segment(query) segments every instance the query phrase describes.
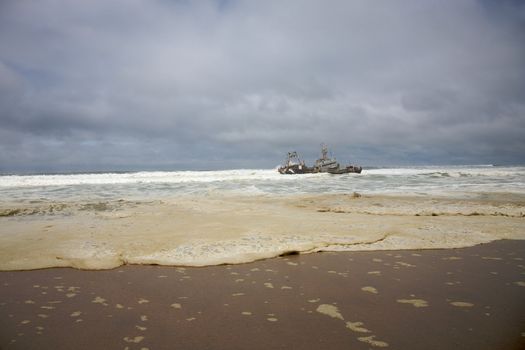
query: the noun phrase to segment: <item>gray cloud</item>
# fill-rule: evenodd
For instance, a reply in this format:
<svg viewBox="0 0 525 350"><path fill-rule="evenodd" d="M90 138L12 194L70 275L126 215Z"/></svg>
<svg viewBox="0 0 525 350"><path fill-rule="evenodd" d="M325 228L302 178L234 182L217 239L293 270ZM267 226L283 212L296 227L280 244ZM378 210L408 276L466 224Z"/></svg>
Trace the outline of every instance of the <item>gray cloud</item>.
<svg viewBox="0 0 525 350"><path fill-rule="evenodd" d="M525 6L515 1L393 1L377 4L366 1L203 1L199 2L130 0L125 2L47 0L43 1L5 1L0 4L0 171L39 171L267 167L278 165L287 150L296 149L308 159L314 159L320 142L329 142L338 158L369 165L420 163L521 163L525 162L525 63Z"/></svg>

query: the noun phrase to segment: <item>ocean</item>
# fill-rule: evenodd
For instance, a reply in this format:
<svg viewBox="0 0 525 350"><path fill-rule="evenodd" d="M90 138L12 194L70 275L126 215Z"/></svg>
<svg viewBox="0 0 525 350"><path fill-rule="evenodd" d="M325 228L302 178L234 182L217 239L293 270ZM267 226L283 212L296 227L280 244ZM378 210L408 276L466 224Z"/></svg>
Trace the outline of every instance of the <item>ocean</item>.
<svg viewBox="0 0 525 350"><path fill-rule="evenodd" d="M248 169L213 171L195 171L99 173L36 175L0 175L0 199L14 201L55 200L136 199L152 199L170 197L180 195L207 195L211 193L254 195L330 194L354 192L365 194L425 196L474 196L486 193L525 193L525 167L509 167L485 165L474 166L438 166L365 169L361 174L351 174L337 175L325 174L280 175L275 169Z"/></svg>
<svg viewBox="0 0 525 350"><path fill-rule="evenodd" d="M321 251L424 249L465 247L500 239L525 239L525 167L481 166L437 166L364 169L362 173L338 175L324 174L282 175L274 169L242 169L238 170L22 175L0 175L0 270L19 270L61 266L68 266L85 269L109 269L125 264L149 264L191 266L242 263L292 253L311 253Z"/></svg>

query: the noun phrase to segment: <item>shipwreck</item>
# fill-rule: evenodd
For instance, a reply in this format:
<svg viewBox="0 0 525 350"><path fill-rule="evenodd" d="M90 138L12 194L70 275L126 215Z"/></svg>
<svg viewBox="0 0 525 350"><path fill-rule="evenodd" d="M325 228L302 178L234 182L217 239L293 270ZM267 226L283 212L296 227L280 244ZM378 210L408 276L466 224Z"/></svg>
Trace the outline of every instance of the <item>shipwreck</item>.
<svg viewBox="0 0 525 350"><path fill-rule="evenodd" d="M328 157L328 149L326 145L322 143L321 150L321 156L312 167L307 166L303 160L301 160L296 151L289 152L285 161L278 169L279 173L284 174L296 174L319 173L341 174L354 173L361 173L362 167L354 165L341 166L335 157Z"/></svg>

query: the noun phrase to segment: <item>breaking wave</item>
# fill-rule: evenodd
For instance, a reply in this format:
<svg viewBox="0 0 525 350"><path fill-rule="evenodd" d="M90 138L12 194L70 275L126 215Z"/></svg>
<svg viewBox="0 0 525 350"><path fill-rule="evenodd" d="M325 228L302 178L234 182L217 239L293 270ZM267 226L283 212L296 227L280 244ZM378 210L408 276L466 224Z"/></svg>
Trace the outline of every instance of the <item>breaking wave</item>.
<svg viewBox="0 0 525 350"><path fill-rule="evenodd" d="M156 198L181 194L206 195L210 193L239 194L269 194L267 195L318 193L345 193L352 191L368 194L397 194L410 195L431 194L435 195L466 194L474 192L506 192L525 193L525 167L461 166L452 167L417 167L366 169L360 174L331 175L327 174L282 175L272 169L249 169L214 171L191 171L77 174L45 175L8 175L0 176L0 194L5 198L32 200L56 200L74 197L95 199L100 198Z"/></svg>

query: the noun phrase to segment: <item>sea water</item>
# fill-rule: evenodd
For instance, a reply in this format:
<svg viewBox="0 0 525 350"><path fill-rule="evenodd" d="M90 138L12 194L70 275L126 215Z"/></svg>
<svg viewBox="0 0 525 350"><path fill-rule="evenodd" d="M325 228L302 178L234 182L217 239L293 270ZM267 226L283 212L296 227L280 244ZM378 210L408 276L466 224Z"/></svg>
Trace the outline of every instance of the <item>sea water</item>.
<svg viewBox="0 0 525 350"><path fill-rule="evenodd" d="M475 194L496 192L507 193L525 193L525 167L498 167L487 165L472 166L439 166L365 169L361 174L351 174L335 175L325 173L294 175L281 175L274 169L251 169L212 171L133 172L36 175L0 175L0 200L37 200L92 199L147 198L152 199L183 195L206 195L212 193L252 195L256 194L275 195L343 193L354 192L366 194L427 195L452 196L470 196Z"/></svg>
<svg viewBox="0 0 525 350"><path fill-rule="evenodd" d="M499 239L525 239L525 167L469 166L432 166L364 169L361 174L332 175L328 174L280 175L275 169L249 170L100 173L82 174L0 175L0 270L31 269L58 266L70 266L89 269L108 269L127 263L196 266L247 262L291 252L305 252L349 250L417 249L464 247Z"/></svg>

